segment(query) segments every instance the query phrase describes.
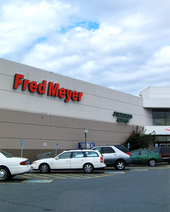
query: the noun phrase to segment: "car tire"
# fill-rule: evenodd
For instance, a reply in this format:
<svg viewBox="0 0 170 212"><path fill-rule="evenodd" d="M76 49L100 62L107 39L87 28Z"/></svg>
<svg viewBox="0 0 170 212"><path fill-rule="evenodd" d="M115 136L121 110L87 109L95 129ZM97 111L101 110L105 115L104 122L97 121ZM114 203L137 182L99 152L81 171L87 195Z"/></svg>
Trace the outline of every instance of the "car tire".
<svg viewBox="0 0 170 212"><path fill-rule="evenodd" d="M115 168L119 170L123 170L125 167L125 162L122 160L118 160L117 162L116 160Z"/></svg>
<svg viewBox="0 0 170 212"><path fill-rule="evenodd" d="M89 163L88 163L84 165L83 168L84 172L88 174L92 173L94 168L93 169L93 165Z"/></svg>
<svg viewBox="0 0 170 212"><path fill-rule="evenodd" d="M152 167L156 165L156 160L154 159L150 159L148 164L150 165L148 166L152 166Z"/></svg>
<svg viewBox="0 0 170 212"><path fill-rule="evenodd" d="M50 172L50 168L48 164L44 163L40 165L39 168L40 172L44 174Z"/></svg>
<svg viewBox="0 0 170 212"><path fill-rule="evenodd" d="M11 175L10 174L9 170L5 167L1 167L0 170L0 181L5 181L9 179Z"/></svg>

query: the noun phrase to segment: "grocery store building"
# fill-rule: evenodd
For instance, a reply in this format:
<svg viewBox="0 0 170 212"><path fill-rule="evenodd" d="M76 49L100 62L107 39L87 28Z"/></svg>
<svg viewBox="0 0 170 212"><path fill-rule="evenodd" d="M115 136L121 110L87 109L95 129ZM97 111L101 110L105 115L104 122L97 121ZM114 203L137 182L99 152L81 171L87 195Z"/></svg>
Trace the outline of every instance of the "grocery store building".
<svg viewBox="0 0 170 212"><path fill-rule="evenodd" d="M148 133L155 131L156 141L159 145L170 145L170 87L150 87L140 93L139 97L117 91L54 73L21 64L0 58L0 149L7 151L16 156L21 156L21 148L23 148L23 156L28 157L31 161L36 159L37 154L41 154L47 152L51 152L51 156L54 156L57 146L57 153L67 149L78 149L78 143L85 141L85 137L84 128L88 129L86 136L88 142L94 142L95 145L109 145L120 144L126 140L131 132L134 126L145 127Z"/></svg>

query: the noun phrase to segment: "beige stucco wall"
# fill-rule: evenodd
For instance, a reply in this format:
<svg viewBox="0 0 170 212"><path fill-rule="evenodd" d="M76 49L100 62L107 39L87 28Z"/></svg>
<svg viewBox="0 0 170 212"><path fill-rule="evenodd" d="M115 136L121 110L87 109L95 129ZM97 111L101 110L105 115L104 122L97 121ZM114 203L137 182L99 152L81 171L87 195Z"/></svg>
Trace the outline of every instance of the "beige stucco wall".
<svg viewBox="0 0 170 212"><path fill-rule="evenodd" d="M0 133L0 143L1 149L7 150L15 153L16 154L20 154L20 141L22 137L24 140L24 156L29 157L30 160L35 159L35 155L42 152L50 151L54 154L56 142L58 139L59 143L58 151L76 148L78 143L84 141L84 136L83 129L88 128L87 140L95 142L97 145L114 144L118 144L126 140L126 139L132 130L133 125L138 126L152 125L152 114L150 109L143 109L143 99L138 97L78 80L35 68L9 61L0 58ZM44 80L60 84L60 86L74 91L83 92L83 96L80 102L70 100L67 104L64 100L57 97L53 97L36 93L31 93L27 90L22 92L20 85L18 89L13 90L14 75L17 73L23 74L25 79L28 79L40 83ZM112 116L113 111L134 115L128 124L116 122L116 117Z"/></svg>

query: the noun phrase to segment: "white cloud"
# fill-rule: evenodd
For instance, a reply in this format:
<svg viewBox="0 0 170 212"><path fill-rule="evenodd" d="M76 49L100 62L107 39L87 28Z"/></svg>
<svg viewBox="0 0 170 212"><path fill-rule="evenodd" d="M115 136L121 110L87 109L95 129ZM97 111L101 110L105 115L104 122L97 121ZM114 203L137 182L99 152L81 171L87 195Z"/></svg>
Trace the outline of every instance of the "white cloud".
<svg viewBox="0 0 170 212"><path fill-rule="evenodd" d="M91 1L83 0L82 1L76 0L72 1L68 0L56 1L58 0L27 0L23 1L19 0L8 0L1 3L0 18L1 39L0 42L0 55L1 57L59 73L72 77L111 88L136 95L147 87L153 85L169 85L169 80L167 76L170 68L170 55L169 38L170 34L169 23L168 1L149 0L145 1L131 0L109 1L95 0Z"/></svg>

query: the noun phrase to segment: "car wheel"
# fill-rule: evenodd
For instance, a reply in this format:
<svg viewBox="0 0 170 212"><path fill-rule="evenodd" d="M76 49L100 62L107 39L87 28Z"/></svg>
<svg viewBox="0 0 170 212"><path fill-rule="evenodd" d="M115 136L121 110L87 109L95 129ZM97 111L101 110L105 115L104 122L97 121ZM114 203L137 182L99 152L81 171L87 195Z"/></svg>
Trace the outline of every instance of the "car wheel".
<svg viewBox="0 0 170 212"><path fill-rule="evenodd" d="M44 163L42 164L41 164L39 168L40 172L44 174L50 172L50 168L48 164Z"/></svg>
<svg viewBox="0 0 170 212"><path fill-rule="evenodd" d="M122 160L118 160L116 163L115 168L119 170L123 170L125 167L125 162Z"/></svg>
<svg viewBox="0 0 170 212"><path fill-rule="evenodd" d="M4 167L1 167L0 170L0 181L4 181L9 179L10 177L10 173L8 169Z"/></svg>
<svg viewBox="0 0 170 212"><path fill-rule="evenodd" d="M154 159L150 159L149 161L149 165L153 167L154 166L156 165L156 160Z"/></svg>
<svg viewBox="0 0 170 212"><path fill-rule="evenodd" d="M93 171L93 165L89 163L88 163L84 165L83 168L84 172L89 174L90 173L94 172Z"/></svg>

